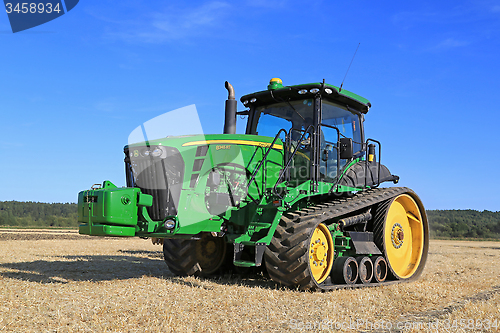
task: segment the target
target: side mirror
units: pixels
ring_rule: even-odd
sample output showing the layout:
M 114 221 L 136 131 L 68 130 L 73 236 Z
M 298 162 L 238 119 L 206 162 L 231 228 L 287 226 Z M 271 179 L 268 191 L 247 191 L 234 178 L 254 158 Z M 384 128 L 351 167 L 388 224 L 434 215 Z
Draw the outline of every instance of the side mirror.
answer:
M 340 158 L 343 159 L 351 159 L 353 156 L 353 143 L 351 138 L 340 138 Z

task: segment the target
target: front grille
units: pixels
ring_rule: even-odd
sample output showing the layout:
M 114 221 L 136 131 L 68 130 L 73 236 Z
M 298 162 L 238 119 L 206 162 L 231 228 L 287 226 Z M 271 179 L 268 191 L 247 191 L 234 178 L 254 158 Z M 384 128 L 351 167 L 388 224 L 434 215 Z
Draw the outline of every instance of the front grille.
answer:
M 162 146 L 163 154 L 159 157 L 145 156 L 140 152 L 146 150 L 153 151 L 155 147 L 136 147 L 129 150 L 125 148 L 125 169 L 128 187 L 136 187 L 140 188 L 142 193 L 148 194 L 153 196 L 153 205 L 147 208 L 148 213 L 151 218 L 156 221 L 164 220 L 168 216 L 177 215 L 177 207 L 178 207 L 184 174 L 184 162 L 178 150 L 174 148 Z

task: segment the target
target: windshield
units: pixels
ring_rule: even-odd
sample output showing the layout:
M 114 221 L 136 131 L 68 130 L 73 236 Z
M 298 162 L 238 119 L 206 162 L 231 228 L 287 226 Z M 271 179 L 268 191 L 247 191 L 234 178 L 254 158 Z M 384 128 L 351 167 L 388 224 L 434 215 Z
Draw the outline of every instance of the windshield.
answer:
M 292 184 L 298 185 L 310 179 L 314 168 L 312 162 L 314 156 L 311 152 L 315 149 L 319 157 L 319 168 L 317 176 L 319 180 L 327 182 L 335 182 L 339 169 L 343 168 L 348 161 L 344 159 L 338 160 L 338 142 L 339 136 L 353 139 L 353 150 L 355 154 L 361 150 L 362 134 L 360 123 L 360 118 L 357 114 L 350 111 L 345 107 L 323 100 L 321 108 L 321 123 L 317 131 L 308 127 L 313 125 L 314 113 L 314 102 L 310 99 L 285 102 L 255 108 L 254 128 L 251 134 L 255 134 L 274 138 L 281 129 L 285 129 L 290 135 L 288 140 L 284 140 L 284 135 L 279 136 L 285 143 L 288 153 L 294 155 L 289 168 L 289 178 Z M 319 136 L 319 148 L 314 148 L 311 139 L 314 132 Z
M 288 131 L 292 128 L 299 130 L 304 129 L 313 124 L 313 100 L 310 99 L 296 101 L 279 103 L 268 106 L 258 107 L 256 110 L 256 119 L 258 123 L 254 134 L 266 136 L 274 138 L 280 129 L 284 129 Z

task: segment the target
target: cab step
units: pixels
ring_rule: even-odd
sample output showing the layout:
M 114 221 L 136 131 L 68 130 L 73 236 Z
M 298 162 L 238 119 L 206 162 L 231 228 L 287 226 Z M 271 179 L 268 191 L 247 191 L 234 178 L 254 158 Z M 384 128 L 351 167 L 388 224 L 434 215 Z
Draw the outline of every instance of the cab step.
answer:
M 243 260 L 236 260 L 238 261 L 233 261 L 233 263 L 235 266 L 242 267 L 253 267 L 257 266 L 255 262 Z
M 257 243 L 252 244 L 255 248 L 255 261 L 241 260 L 241 256 L 244 248 L 245 248 L 245 244 L 241 243 L 234 243 L 233 265 L 241 267 L 248 267 L 261 266 L 263 259 L 263 255 L 267 245 L 266 243 Z

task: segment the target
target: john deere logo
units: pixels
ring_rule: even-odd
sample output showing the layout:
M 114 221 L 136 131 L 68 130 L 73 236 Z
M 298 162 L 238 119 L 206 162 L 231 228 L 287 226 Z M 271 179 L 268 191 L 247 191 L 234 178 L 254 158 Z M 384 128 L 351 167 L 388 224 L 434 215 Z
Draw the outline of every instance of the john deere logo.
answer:
M 121 201 L 123 205 L 127 205 L 130 204 L 131 200 L 130 196 L 129 195 L 125 195 L 121 197 Z
M 40 0 L 36 1 L 24 0 L 20 1 L 14 0 L 4 0 L 5 8 L 8 15 L 12 30 L 14 33 L 35 27 L 57 18 L 68 12 L 78 4 L 79 0 Z

